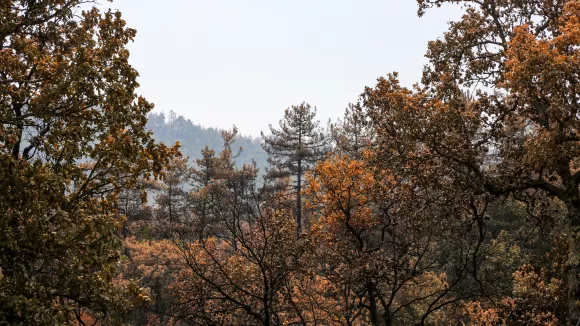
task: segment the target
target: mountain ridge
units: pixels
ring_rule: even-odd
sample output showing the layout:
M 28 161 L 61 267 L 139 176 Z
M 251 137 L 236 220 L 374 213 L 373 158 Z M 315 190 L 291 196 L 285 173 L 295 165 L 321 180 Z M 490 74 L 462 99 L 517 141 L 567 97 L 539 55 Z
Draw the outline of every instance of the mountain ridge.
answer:
M 158 141 L 170 145 L 179 142 L 181 146 L 180 150 L 184 156 L 189 157 L 192 164 L 196 159 L 201 158 L 201 150 L 207 146 L 217 152 L 221 151 L 223 143 L 221 132 L 226 129 L 222 129 L 211 127 L 205 127 L 199 124 L 195 124 L 191 119 L 187 119 L 183 116 L 171 111 L 167 114 L 163 112 L 157 113 L 154 112 L 149 114 L 148 119 L 147 128 L 153 132 L 154 138 Z M 232 149 L 236 151 L 240 148 L 242 149 L 236 162 L 240 165 L 250 163 L 254 160 L 262 172 L 267 165 L 267 155 L 261 146 L 261 138 L 244 135 L 238 133 Z

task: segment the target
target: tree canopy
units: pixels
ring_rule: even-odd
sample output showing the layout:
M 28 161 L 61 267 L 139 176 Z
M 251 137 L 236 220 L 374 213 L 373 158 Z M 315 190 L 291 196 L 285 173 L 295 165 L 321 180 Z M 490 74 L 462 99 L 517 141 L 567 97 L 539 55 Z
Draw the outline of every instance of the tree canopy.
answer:
M 78 0 L 57 1 L 2 1 L 0 28 L 0 231 L 0 321 L 11 324 L 58 324 L 81 320 L 86 313 L 100 321 L 123 316 L 143 293 L 130 283 L 116 281 L 115 267 L 119 257 L 120 240 L 117 236 L 122 220 L 116 209 L 117 194 L 121 189 L 135 187 L 138 177 L 159 174 L 174 150 L 155 142 L 145 127 L 147 114 L 154 106 L 135 93 L 137 73 L 128 62 L 129 53 L 125 46 L 135 37 L 135 31 L 126 27 L 120 13 L 111 11 L 102 13 L 96 8 L 81 10 Z
M 150 114 L 153 105 L 137 95 L 137 72 L 129 63 L 126 45 L 136 36 L 117 12 L 86 8 L 80 0 L 1 1 L 0 40 L 0 323 L 30 325 L 76 324 L 211 325 L 575 325 L 580 322 L 580 11 L 580 1 L 418 0 L 418 16 L 441 5 L 461 5 L 465 12 L 459 20 L 450 23 L 442 38 L 429 42 L 422 80 L 410 87 L 401 86 L 397 72 L 381 77 L 348 106 L 343 117 L 324 130 L 316 119 L 316 109 L 305 103 L 286 109 L 279 126 L 262 135 L 264 151 L 269 155 L 269 172 L 263 178 L 253 157 L 256 141 L 238 136 L 238 130 L 222 131 L 220 144 L 193 123 L 175 115 Z M 156 140 L 178 139 L 200 152 L 190 158 Z

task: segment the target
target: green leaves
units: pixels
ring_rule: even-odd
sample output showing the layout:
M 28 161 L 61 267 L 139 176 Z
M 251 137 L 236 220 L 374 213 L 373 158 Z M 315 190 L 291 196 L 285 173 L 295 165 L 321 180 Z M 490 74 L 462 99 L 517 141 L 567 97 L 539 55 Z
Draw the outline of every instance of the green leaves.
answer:
M 147 114 L 154 106 L 136 94 L 138 73 L 128 62 L 129 53 L 125 46 L 135 37 L 135 31 L 126 27 L 120 13 L 109 11 L 103 14 L 96 8 L 80 12 L 78 0 L 55 1 L 6 1 L 1 4 L 2 16 L 0 27 L 0 160 L 0 232 L 5 236 L 0 239 L 0 321 L 27 324 L 61 324 L 84 318 L 112 321 L 131 309 L 132 302 L 138 302 L 134 286 L 114 286 L 115 266 L 119 258 L 121 219 L 116 212 L 117 195 L 121 189 L 135 187 L 139 178 L 158 177 L 171 156 L 177 155 L 177 149 L 156 144 L 145 127 Z

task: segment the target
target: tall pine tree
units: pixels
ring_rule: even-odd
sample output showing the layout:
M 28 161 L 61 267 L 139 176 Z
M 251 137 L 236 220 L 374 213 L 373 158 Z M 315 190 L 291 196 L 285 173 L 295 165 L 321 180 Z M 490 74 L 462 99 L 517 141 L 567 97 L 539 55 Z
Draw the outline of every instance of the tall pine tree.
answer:
M 308 104 L 304 102 L 297 106 L 292 106 L 286 109 L 283 119 L 279 123 L 279 129 L 275 129 L 270 125 L 271 136 L 262 134 L 264 150 L 270 155 L 269 162 L 272 167 L 268 172 L 268 177 L 273 178 L 284 178 L 292 176 L 294 179 L 294 191 L 296 198 L 296 211 L 297 233 L 300 233 L 302 226 L 302 213 L 301 192 L 303 184 L 303 176 L 306 171 L 311 170 L 316 161 L 324 157 L 327 143 L 327 138 L 319 124 L 319 120 L 315 120 L 316 112 L 316 108 L 313 108 Z

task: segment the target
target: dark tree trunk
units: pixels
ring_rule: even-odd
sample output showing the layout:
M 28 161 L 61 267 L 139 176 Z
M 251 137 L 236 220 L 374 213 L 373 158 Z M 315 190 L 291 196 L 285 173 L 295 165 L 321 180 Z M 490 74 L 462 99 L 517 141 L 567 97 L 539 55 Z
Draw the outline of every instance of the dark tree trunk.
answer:
M 580 322 L 580 309 L 578 302 L 580 299 L 580 232 L 580 203 L 577 201 L 572 201 L 572 204 L 568 205 L 569 222 L 572 235 L 568 263 L 567 279 L 568 295 L 567 301 L 568 309 L 568 325 L 578 325 Z
M 377 304 L 376 299 L 376 292 L 375 285 L 371 283 L 367 285 L 368 289 L 369 309 L 370 310 L 371 324 L 374 326 L 381 326 L 380 322 Z
M 23 120 L 19 120 L 16 124 L 17 130 L 17 136 L 18 138 L 12 149 L 12 155 L 15 160 L 18 160 L 20 155 L 20 149 L 21 145 L 24 126 Z M 15 116 L 17 117 L 21 117 L 22 113 L 21 108 L 22 110 L 23 105 L 19 103 L 13 105 L 13 111 Z
M 301 196 L 301 185 L 302 167 L 301 160 L 299 160 L 298 163 L 297 183 L 296 204 L 296 212 L 297 232 L 297 236 L 299 236 L 302 229 L 302 217 Z
M 172 224 L 174 221 L 173 217 L 172 202 L 172 185 L 170 181 L 169 185 L 168 200 L 169 220 Z

